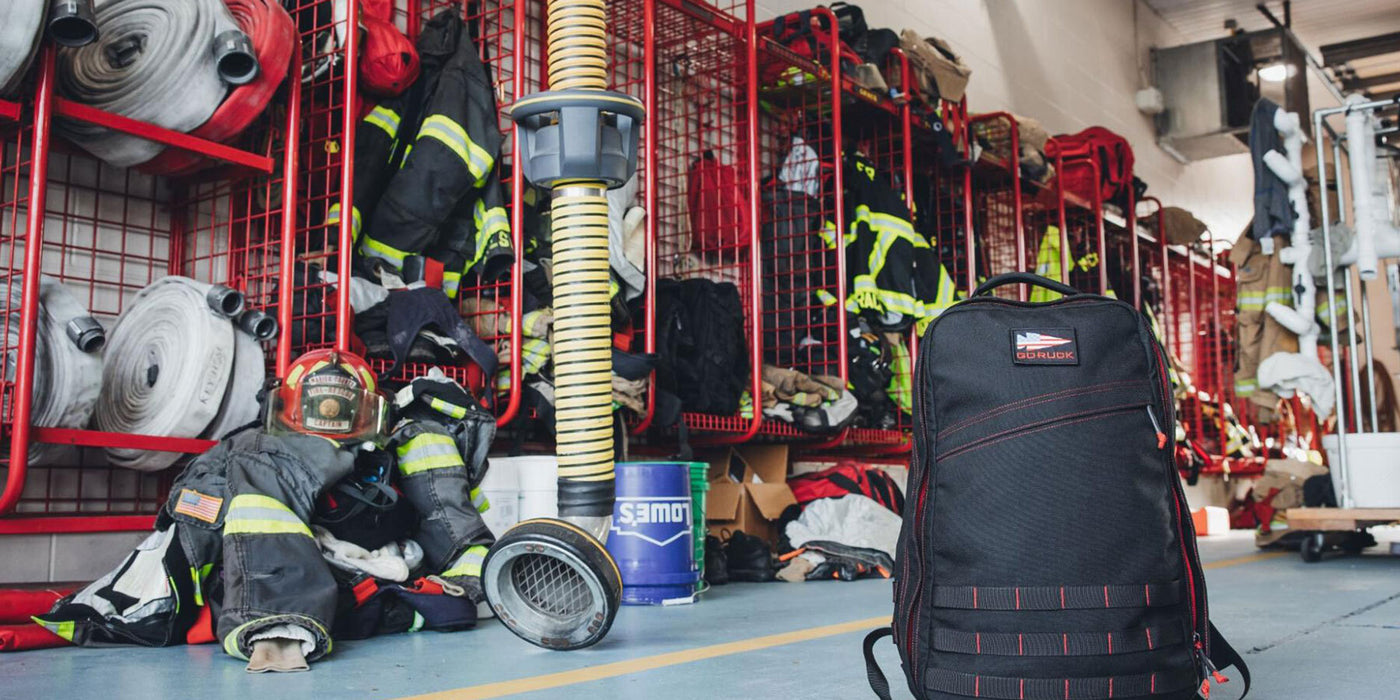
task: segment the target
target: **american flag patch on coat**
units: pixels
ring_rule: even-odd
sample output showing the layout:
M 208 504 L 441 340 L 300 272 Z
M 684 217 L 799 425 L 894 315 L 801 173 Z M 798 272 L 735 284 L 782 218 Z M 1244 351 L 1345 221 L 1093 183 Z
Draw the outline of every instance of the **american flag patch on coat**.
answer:
M 211 496 L 189 489 L 182 489 L 174 513 L 183 514 L 213 524 L 217 519 L 224 499 Z

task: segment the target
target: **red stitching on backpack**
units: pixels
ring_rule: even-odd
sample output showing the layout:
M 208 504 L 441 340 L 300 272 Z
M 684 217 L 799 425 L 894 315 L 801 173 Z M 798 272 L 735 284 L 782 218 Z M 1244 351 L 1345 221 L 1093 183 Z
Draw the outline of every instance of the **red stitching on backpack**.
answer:
M 1150 596 L 1150 584 L 1144 584 L 1145 604 L 1146 607 L 1151 607 Z
M 965 419 L 947 427 L 935 436 L 937 440 L 945 439 L 953 433 L 975 424 L 1010 411 L 1028 407 L 1056 400 L 1095 393 L 1099 393 L 1142 382 L 1142 380 L 1122 380 L 1095 386 L 1073 388 L 1020 400 L 984 412 Z
M 1015 606 L 1016 610 L 1020 610 L 1021 605 L 1020 602 L 1020 598 L 1019 587 L 1014 589 L 1015 595 Z
M 1148 647 L 1149 651 L 1154 649 L 1152 637 L 1151 632 L 1151 627 L 1145 629 Z
M 1109 597 L 1109 588 L 1106 584 L 1103 588 L 1105 608 L 1111 608 Z
M 1060 600 L 1062 609 L 1066 609 L 1066 604 L 1065 587 L 1061 586 L 1060 589 Z
M 1063 651 L 1064 655 L 1069 656 L 1068 647 L 1068 643 L 1067 634 L 1062 634 L 1063 646 Z
M 980 675 L 978 676 L 974 676 L 974 697 L 980 697 Z
M 973 589 L 973 608 L 974 610 L 978 609 L 978 588 L 974 586 Z
M 1088 415 L 1076 419 L 1049 423 L 1030 430 L 1012 429 L 998 433 L 998 437 L 981 442 L 973 442 L 966 446 L 953 449 L 947 454 L 937 457 L 936 461 L 940 463 L 952 458 L 962 456 L 970 452 L 978 450 L 1009 439 L 1023 437 L 1054 428 L 1059 428 L 1099 419 L 1115 413 L 1125 409 L 1141 406 L 1140 402 L 1091 409 Z
M 1023 638 L 1023 634 L 1018 634 L 1018 655 L 1024 656 Z
M 1113 654 L 1113 647 L 1112 634 L 1110 631 L 1107 635 L 1108 654 L 1111 655 Z

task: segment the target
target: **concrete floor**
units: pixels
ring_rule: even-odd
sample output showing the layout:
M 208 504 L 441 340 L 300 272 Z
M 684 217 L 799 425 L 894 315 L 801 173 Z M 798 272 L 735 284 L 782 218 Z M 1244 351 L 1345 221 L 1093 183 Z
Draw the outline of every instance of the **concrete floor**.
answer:
M 525 645 L 493 621 L 474 631 L 451 634 L 421 633 L 337 645 L 335 653 L 308 673 L 279 676 L 252 676 L 212 645 L 158 649 L 59 649 L 0 656 L 0 698 L 294 698 L 394 698 L 433 693 L 440 698 L 518 697 L 533 700 L 597 698 L 870 698 L 859 648 L 863 632 L 890 614 L 891 596 L 887 581 L 851 583 L 743 584 L 718 588 L 695 606 L 623 609 L 609 637 L 591 650 L 556 654 Z M 1400 559 L 1376 555 L 1330 558 L 1319 564 L 1303 564 L 1296 554 L 1259 555 L 1246 532 L 1200 541 L 1210 587 L 1212 618 L 1252 665 L 1255 684 L 1251 699 L 1368 699 L 1400 698 Z M 881 644 L 886 670 L 899 673 L 893 645 Z M 1218 689 L 1213 698 L 1237 698 L 1241 687 L 1236 682 Z M 908 698 L 902 678 L 895 678 L 896 698 Z

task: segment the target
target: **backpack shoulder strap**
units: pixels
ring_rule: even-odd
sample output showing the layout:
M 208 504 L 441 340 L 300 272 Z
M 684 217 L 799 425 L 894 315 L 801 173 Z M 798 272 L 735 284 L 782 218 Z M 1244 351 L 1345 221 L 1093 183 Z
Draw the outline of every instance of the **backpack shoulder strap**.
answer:
M 1235 650 L 1218 630 L 1213 623 L 1210 623 L 1209 633 L 1210 631 L 1211 650 L 1210 661 L 1217 669 L 1224 669 L 1233 666 L 1238 669 L 1241 679 L 1244 684 L 1244 692 L 1240 695 L 1241 700 L 1248 694 L 1251 683 L 1251 676 L 1247 665 L 1239 653 Z M 870 643 L 867 638 L 867 660 L 872 658 L 868 650 Z
M 874 644 L 884 637 L 892 636 L 893 632 L 892 627 L 883 627 L 872 631 L 865 637 L 863 644 L 863 651 L 865 659 L 869 684 L 876 695 L 881 700 L 892 700 L 888 681 L 879 666 L 874 656 Z

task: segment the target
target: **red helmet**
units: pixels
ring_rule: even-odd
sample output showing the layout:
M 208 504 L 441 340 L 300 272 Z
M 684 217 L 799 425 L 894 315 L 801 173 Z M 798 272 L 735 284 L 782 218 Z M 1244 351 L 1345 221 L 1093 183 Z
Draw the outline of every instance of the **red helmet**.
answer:
M 353 354 L 327 349 L 308 352 L 289 365 L 286 378 L 271 394 L 266 428 L 271 432 L 293 432 L 318 436 L 340 442 L 380 442 L 387 433 L 385 424 L 388 419 L 387 402 L 378 394 L 376 377 L 365 360 Z

